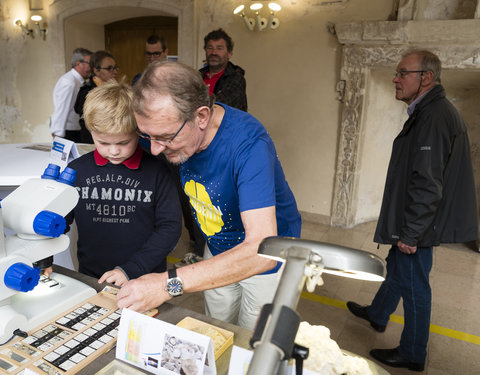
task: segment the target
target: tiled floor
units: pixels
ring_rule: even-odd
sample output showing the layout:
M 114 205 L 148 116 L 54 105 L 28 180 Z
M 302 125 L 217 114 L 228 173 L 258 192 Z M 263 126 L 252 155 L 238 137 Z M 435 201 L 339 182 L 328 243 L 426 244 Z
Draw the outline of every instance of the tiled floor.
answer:
M 434 265 L 430 277 L 433 294 L 432 319 L 432 331 L 430 336 L 425 374 L 431 375 L 470 374 L 480 374 L 480 254 L 462 245 L 447 245 L 434 249 Z M 403 317 L 403 309 L 401 303 L 395 312 L 384 333 L 376 333 L 367 322 L 352 316 L 346 309 L 344 303 L 350 299 L 366 305 L 371 301 L 379 285 L 378 283 L 348 279 L 325 274 L 323 287 L 317 287 L 313 295 L 308 298 L 301 298 L 297 310 L 303 320 L 315 325 L 326 325 L 331 331 L 331 335 L 341 348 L 366 357 L 372 348 L 392 348 L 398 345 L 403 325 L 399 322 Z M 351 229 L 332 228 L 327 226 L 305 222 L 303 225 L 302 238 L 337 244 L 372 252 L 385 259 L 388 249 L 387 245 L 378 248 L 372 240 L 376 222 L 363 224 Z M 201 293 L 183 296 L 175 302 L 187 308 L 203 313 L 203 298 Z M 184 232 L 180 244 L 171 256 L 181 258 L 188 244 L 187 237 Z M 411 371 L 382 366 L 393 375 L 412 374 Z

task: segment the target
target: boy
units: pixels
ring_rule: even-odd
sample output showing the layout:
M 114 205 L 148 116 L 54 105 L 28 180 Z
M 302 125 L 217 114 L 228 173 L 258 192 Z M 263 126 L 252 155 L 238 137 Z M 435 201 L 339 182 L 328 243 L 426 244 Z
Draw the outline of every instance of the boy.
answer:
M 80 200 L 73 212 L 78 230 L 78 248 L 79 272 L 98 278 L 100 283 L 107 282 L 120 286 L 129 280 L 150 272 L 164 272 L 166 268 L 166 257 L 174 248 L 181 233 L 181 212 L 178 196 L 174 183 L 167 167 L 162 161 L 147 153 L 143 152 L 138 143 L 137 127 L 132 108 L 132 89 L 123 82 L 108 81 L 88 94 L 84 107 L 84 118 L 87 129 L 91 132 L 96 150 L 85 155 L 71 162 L 68 166 L 78 172 L 74 185 L 80 194 Z

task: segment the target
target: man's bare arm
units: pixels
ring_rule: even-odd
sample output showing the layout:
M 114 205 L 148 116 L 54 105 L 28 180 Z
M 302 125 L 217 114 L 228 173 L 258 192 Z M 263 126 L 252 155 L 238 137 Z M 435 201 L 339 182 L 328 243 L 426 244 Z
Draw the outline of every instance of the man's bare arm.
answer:
M 245 240 L 233 248 L 210 259 L 181 268 L 177 270 L 177 275 L 182 279 L 185 292 L 193 292 L 206 290 L 231 284 L 268 270 L 275 266 L 276 262 L 257 255 L 259 243 L 266 237 L 277 235 L 275 206 L 245 211 L 241 213 L 242 222 L 245 229 Z M 128 282 L 119 292 L 117 296 L 117 301 L 120 308 L 127 307 L 137 311 L 145 311 L 158 306 L 172 298 L 165 290 L 167 278 L 166 272 L 159 274 L 149 274 Z

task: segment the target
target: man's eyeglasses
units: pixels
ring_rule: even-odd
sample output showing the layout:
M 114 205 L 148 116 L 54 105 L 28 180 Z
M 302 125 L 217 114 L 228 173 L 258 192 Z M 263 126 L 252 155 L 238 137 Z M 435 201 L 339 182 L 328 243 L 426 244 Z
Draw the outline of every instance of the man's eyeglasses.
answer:
M 163 51 L 159 51 L 161 52 L 155 51 L 157 52 L 151 52 L 145 51 L 144 54 L 148 57 L 159 57 L 165 52 Z
M 225 47 L 221 46 L 215 46 L 217 47 L 212 46 L 208 46 L 207 48 L 206 46 L 206 51 L 212 53 L 210 52 L 217 51 L 224 51 L 225 49 Z
M 420 73 L 422 74 L 428 71 L 424 70 L 401 70 L 403 71 L 395 72 L 394 77 L 397 78 L 404 79 L 408 74 L 413 73 Z
M 178 130 L 172 137 L 168 139 L 162 138 L 153 138 L 146 134 L 141 132 L 137 127 L 136 131 L 137 135 L 142 138 L 151 141 L 156 142 L 162 144 L 167 143 L 171 144 L 186 124 L 187 120 L 185 120 L 182 124 Z
M 115 71 L 113 70 L 117 70 L 119 69 L 117 65 L 113 66 L 103 67 L 99 67 L 96 69 L 102 70 L 106 70 L 110 72 Z
M 91 64 L 90 63 L 89 61 L 81 60 L 77 60 L 81 63 Z

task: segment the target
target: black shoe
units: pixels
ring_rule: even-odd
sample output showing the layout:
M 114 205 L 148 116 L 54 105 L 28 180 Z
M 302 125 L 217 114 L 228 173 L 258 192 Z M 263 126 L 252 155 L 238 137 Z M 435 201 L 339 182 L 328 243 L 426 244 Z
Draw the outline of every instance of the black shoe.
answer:
M 346 303 L 348 309 L 351 313 L 360 318 L 367 320 L 370 324 L 373 329 L 378 332 L 384 332 L 386 328 L 386 326 L 380 325 L 376 323 L 371 321 L 368 315 L 366 308 L 366 306 L 362 306 L 354 302 L 350 301 Z
M 424 371 L 424 363 L 410 362 L 406 360 L 401 356 L 396 348 L 392 349 L 374 349 L 370 351 L 370 355 L 375 359 L 380 362 L 386 365 L 394 367 L 400 367 L 407 368 L 412 371 L 420 372 Z

